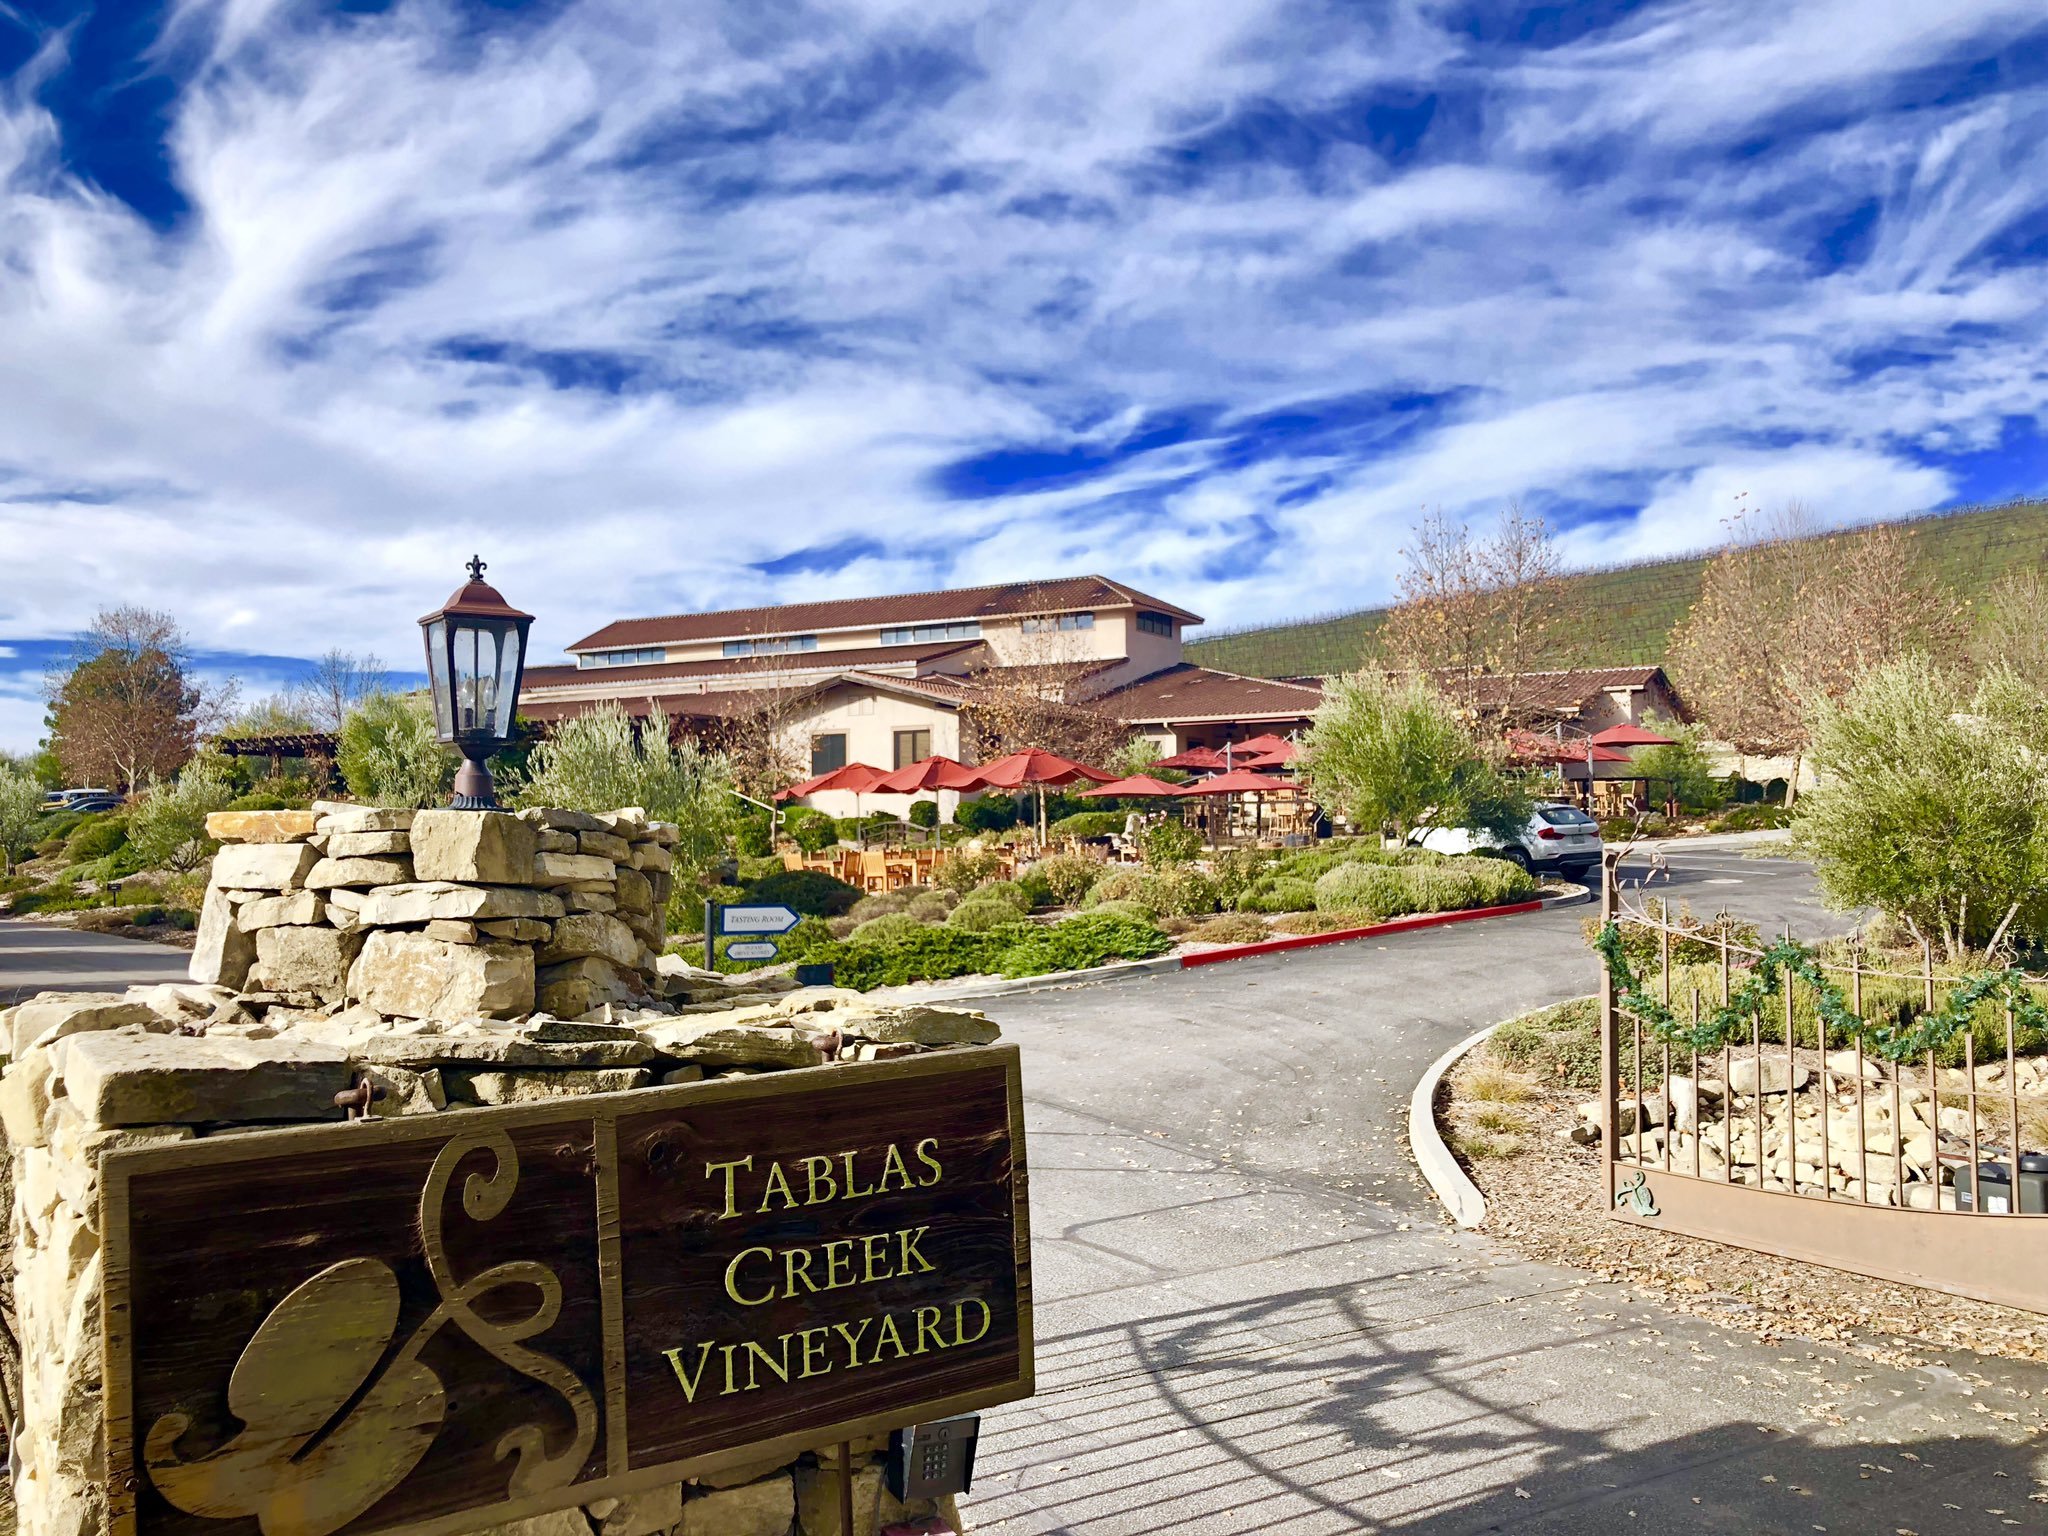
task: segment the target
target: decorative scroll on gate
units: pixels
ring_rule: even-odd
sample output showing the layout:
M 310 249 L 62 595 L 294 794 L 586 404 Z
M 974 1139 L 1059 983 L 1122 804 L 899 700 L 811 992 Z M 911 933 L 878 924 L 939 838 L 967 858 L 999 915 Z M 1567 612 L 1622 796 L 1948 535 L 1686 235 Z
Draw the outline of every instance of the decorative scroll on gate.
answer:
M 108 1488 L 116 1532 L 277 1536 L 456 1531 L 665 1483 L 738 1459 L 760 1458 L 1030 1394 L 1032 1353 L 1021 1101 L 1015 1048 L 999 1046 L 538 1105 L 223 1138 L 108 1155 L 101 1180 L 106 1242 Z

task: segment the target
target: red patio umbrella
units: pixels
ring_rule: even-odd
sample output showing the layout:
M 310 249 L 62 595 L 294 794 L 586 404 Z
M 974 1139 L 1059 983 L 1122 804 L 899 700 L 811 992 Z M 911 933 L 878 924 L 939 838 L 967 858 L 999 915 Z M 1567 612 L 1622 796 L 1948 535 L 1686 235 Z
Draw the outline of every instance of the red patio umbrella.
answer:
M 1185 786 L 1173 784 L 1145 774 L 1138 774 L 1099 785 L 1079 793 L 1078 798 L 1132 798 L 1177 797 L 1187 792 Z
M 1282 742 L 1278 747 L 1252 755 L 1239 755 L 1234 765 L 1260 769 L 1276 768 L 1292 762 L 1299 756 L 1299 746 L 1290 742 Z
M 1039 749 L 1025 749 L 975 769 L 978 784 L 984 787 L 1010 789 L 1033 787 L 1037 789 L 1040 841 L 1042 845 L 1045 835 L 1045 788 L 1068 785 L 1084 779 L 1095 784 L 1114 781 L 1115 775 Z
M 1626 754 L 1614 751 L 1587 738 L 1571 741 L 1563 741 L 1526 731 L 1519 730 L 1508 733 L 1509 755 L 1521 761 L 1558 763 L 1615 762 L 1629 761 Z
M 1673 738 L 1663 736 L 1634 724 L 1625 723 L 1611 726 L 1586 738 L 1597 746 L 1607 747 L 1673 745 L 1677 744 Z
M 1206 747 L 1194 747 L 1170 757 L 1157 760 L 1150 766 L 1157 768 L 1196 770 L 1211 770 L 1225 767 L 1225 759 L 1222 753 Z
M 1239 756 L 1264 754 L 1291 747 L 1292 743 L 1285 738 L 1269 733 L 1232 744 L 1233 754 Z
M 959 790 L 979 788 L 982 784 L 979 770 L 968 767 L 949 757 L 935 754 L 900 768 L 878 780 L 873 787 L 876 792 L 913 794 L 944 789 Z
M 854 794 L 856 820 L 861 816 L 860 796 L 872 790 L 885 776 L 883 771 L 863 763 L 854 762 L 784 790 L 775 797 L 778 801 L 797 798 L 824 791 L 849 791 Z
M 1190 795 L 1211 795 L 1270 792 L 1279 789 L 1296 789 L 1301 787 L 1298 781 L 1270 778 L 1248 769 L 1239 768 L 1184 787 L 1183 793 Z

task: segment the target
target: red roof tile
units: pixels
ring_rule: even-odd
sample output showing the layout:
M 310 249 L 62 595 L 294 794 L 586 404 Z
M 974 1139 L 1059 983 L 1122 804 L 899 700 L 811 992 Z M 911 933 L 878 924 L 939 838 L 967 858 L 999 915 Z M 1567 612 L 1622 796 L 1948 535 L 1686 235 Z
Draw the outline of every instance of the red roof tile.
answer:
M 569 646 L 578 651 L 875 626 L 892 626 L 1101 609 L 1138 607 L 1162 612 L 1196 625 L 1201 617 L 1123 584 L 1089 575 L 901 595 L 845 599 L 615 621 Z
M 1305 717 L 1313 712 L 1323 697 L 1319 687 L 1222 672 L 1184 663 L 1152 674 L 1100 696 L 1092 702 L 1129 722 Z
M 524 688 L 547 688 L 617 682 L 737 677 L 799 671 L 825 673 L 865 666 L 911 663 L 919 664 L 956 656 L 982 648 L 980 640 L 963 640 L 922 644 L 792 652 L 761 656 L 612 667 L 547 666 L 530 668 L 524 675 Z

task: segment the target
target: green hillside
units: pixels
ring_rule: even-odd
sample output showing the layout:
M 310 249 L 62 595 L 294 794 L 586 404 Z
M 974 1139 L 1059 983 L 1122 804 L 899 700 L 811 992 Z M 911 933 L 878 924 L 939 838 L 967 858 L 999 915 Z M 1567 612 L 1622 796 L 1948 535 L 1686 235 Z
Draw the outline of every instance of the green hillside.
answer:
M 1669 636 L 1695 600 L 1708 556 L 1697 555 L 1577 573 L 1566 579 L 1576 617 L 1566 648 L 1554 659 L 1557 665 L 1619 665 L 1663 662 Z M 1903 521 L 1943 579 L 1970 599 L 2016 568 L 2048 566 L 2048 499 L 1925 515 Z M 1372 609 L 1200 637 L 1187 644 L 1186 657 L 1200 665 L 1256 676 L 1327 675 L 1356 667 L 1365 657 L 1386 610 Z

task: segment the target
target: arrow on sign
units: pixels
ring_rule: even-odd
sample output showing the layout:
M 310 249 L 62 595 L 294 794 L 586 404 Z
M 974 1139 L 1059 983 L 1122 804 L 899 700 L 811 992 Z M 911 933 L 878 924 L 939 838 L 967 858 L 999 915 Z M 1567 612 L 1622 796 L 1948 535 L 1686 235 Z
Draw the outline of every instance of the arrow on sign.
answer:
M 775 959 L 779 953 L 779 947 L 771 940 L 737 942 L 729 945 L 726 952 L 729 959 L 741 961 L 766 961 Z
M 776 935 L 788 932 L 798 924 L 801 916 L 785 905 L 742 906 L 735 905 L 719 907 L 719 931 L 724 934 L 745 934 Z

